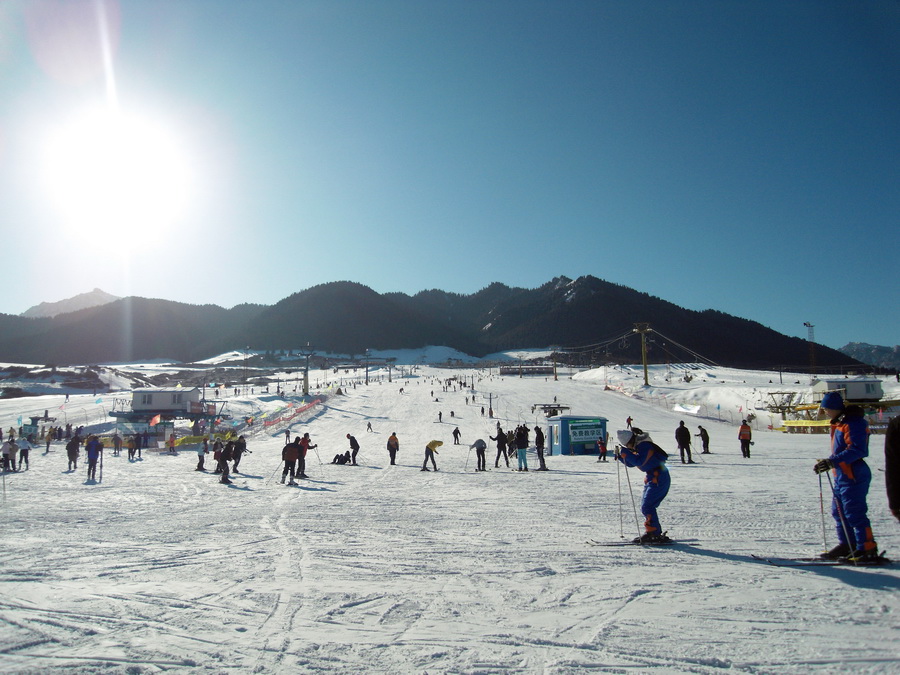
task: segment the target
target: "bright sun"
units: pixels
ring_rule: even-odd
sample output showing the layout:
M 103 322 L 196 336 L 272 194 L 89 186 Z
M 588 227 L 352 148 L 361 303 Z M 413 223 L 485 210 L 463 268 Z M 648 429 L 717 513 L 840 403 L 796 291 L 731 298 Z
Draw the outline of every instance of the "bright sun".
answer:
M 164 128 L 146 119 L 103 109 L 83 114 L 57 130 L 51 137 L 46 147 L 45 174 L 51 199 L 65 222 L 85 244 L 110 250 L 128 250 L 137 242 L 149 239 L 168 229 L 184 213 L 188 192 L 187 162 L 176 141 Z

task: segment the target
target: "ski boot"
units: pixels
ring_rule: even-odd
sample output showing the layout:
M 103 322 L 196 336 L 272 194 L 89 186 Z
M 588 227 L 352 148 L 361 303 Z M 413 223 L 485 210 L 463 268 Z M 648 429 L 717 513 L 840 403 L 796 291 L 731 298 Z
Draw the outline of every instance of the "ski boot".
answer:
M 844 557 L 847 557 L 851 552 L 849 545 L 845 543 L 840 543 L 830 550 L 821 554 L 819 557 L 824 560 L 837 560 Z

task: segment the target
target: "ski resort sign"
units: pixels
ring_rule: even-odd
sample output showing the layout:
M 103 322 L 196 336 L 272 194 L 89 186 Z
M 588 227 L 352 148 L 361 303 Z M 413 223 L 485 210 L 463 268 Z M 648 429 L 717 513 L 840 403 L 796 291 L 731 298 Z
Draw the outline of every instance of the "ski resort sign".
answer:
M 583 416 L 563 415 L 554 417 L 549 420 L 549 437 L 548 447 L 551 454 L 594 454 L 598 452 L 597 439 L 606 438 L 607 432 L 607 419 L 603 417 L 591 417 Z

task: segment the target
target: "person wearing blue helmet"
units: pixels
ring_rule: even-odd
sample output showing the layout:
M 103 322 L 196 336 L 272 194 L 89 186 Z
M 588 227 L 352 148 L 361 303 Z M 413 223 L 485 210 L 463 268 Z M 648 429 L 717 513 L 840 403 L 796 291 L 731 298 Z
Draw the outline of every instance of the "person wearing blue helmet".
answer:
M 875 562 L 879 557 L 867 511 L 867 495 L 871 481 L 871 471 L 864 458 L 868 456 L 869 436 L 869 427 L 864 415 L 864 410 L 858 405 L 846 405 L 840 393 L 833 391 L 825 394 L 820 405 L 827 417 L 831 419 L 831 455 L 826 459 L 819 460 L 813 468 L 816 474 L 832 471 L 834 475 L 832 513 L 836 523 L 838 545 L 821 556 L 827 559 L 846 558 L 857 563 Z

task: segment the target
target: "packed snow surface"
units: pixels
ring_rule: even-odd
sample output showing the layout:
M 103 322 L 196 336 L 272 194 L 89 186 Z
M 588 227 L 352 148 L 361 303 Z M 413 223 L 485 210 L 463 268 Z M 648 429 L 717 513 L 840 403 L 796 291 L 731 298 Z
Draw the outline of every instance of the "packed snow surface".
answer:
M 258 419 L 245 433 L 250 448 L 230 486 L 196 470 L 197 454 L 187 447 L 174 455 L 145 450 L 139 462 L 105 453 L 100 482 L 87 482 L 83 465 L 69 473 L 62 443 L 34 449 L 28 471 L 4 475 L 0 551 L 0 673 L 574 673 L 578 672 L 741 673 L 899 673 L 900 566 L 781 568 L 752 556 L 813 556 L 836 543 L 825 480 L 824 521 L 814 461 L 829 454 L 827 436 L 775 432 L 760 405 L 766 391 L 786 388 L 773 373 L 697 370 L 689 384 L 676 371 L 654 370 L 650 388 L 641 387 L 640 369 L 604 369 L 559 377 L 498 377 L 495 371 L 421 366 L 401 379 L 379 371 L 364 385 L 361 374 L 341 373 L 338 396 L 332 372 L 313 375 L 328 400 L 289 433 L 309 432 L 318 447 L 307 456 L 308 479 L 295 488 L 279 483 L 284 426 L 265 429 L 261 422 L 289 402 L 268 393 L 225 392 L 229 414 Z M 642 475 L 589 455 L 549 457 L 550 471 L 540 473 L 532 450 L 527 473 L 495 466 L 494 425 L 547 425 L 538 404 L 555 400 L 574 414 L 605 416 L 613 436 L 629 416 L 669 452 L 673 486 L 659 513 L 671 538 L 691 542 L 664 548 L 591 546 L 587 541 L 621 542 L 639 533 L 632 499 L 639 502 Z M 0 402 L 0 421 L 6 431 L 20 416 L 47 409 L 73 423 L 108 429 L 109 396 L 52 394 Z M 900 525 L 886 509 L 882 436 L 872 436 L 870 458 L 874 479 L 868 500 L 875 536 L 888 555 L 900 558 Z M 696 435 L 698 423 L 710 430 L 712 452 L 685 466 L 678 460 L 673 433 L 682 418 Z M 755 413 L 752 458 L 742 458 L 736 437 L 741 415 Z M 360 467 L 329 464 L 333 456 L 348 449 L 347 433 L 360 440 Z M 477 473 L 469 444 L 479 437 L 489 441 L 488 472 Z M 420 472 L 426 442 L 442 439 L 437 472 Z M 394 430 L 400 438 L 399 464 L 390 467 L 384 443 Z M 800 391 L 809 384 L 793 375 L 789 384 Z M 463 444 L 454 446 L 451 431 L 459 426 Z M 496 419 L 481 413 L 491 402 Z

